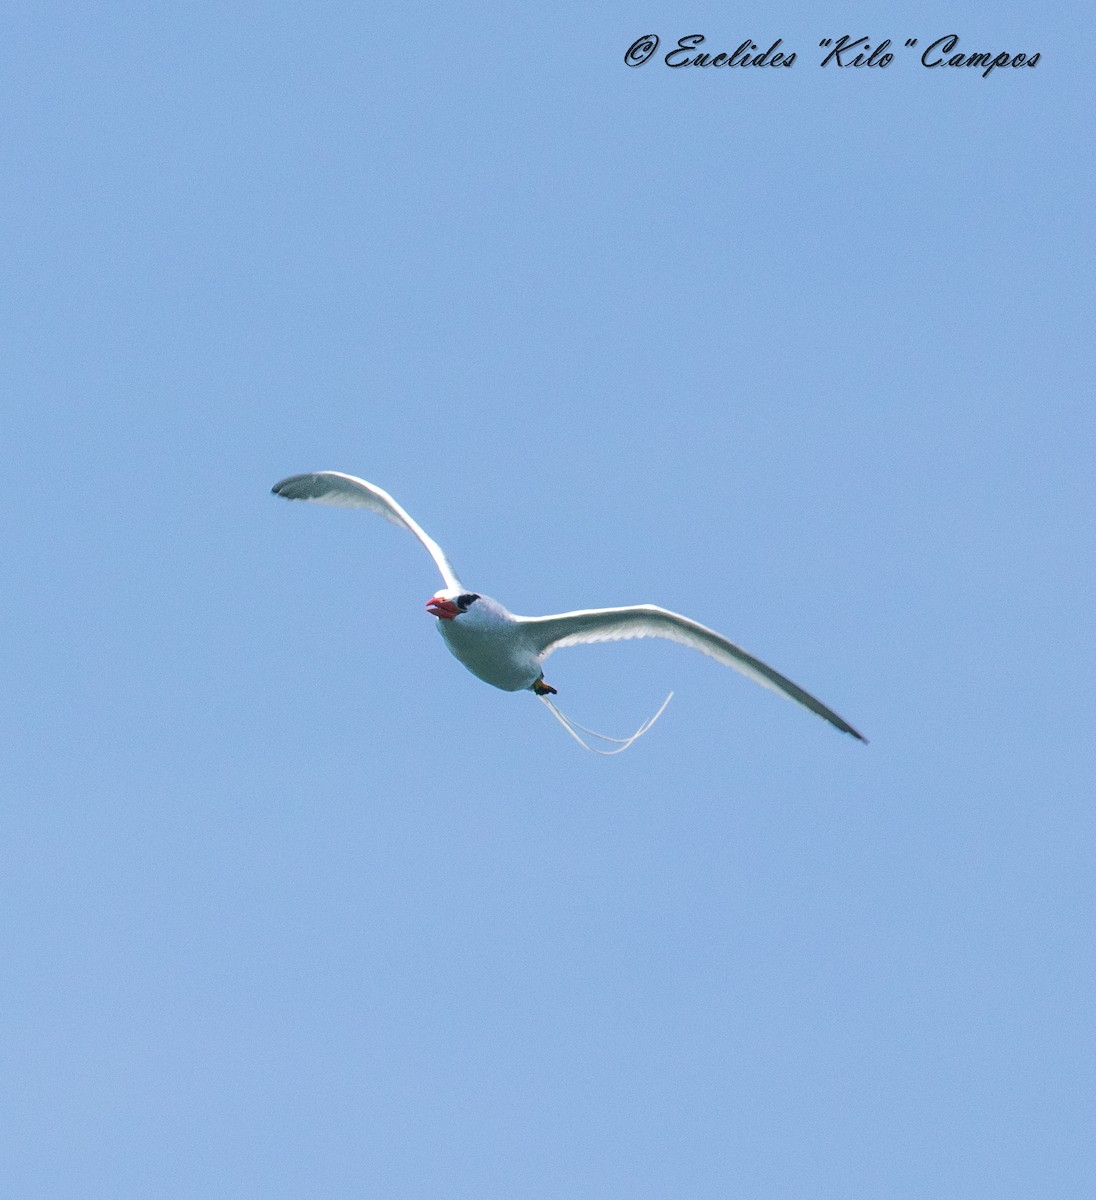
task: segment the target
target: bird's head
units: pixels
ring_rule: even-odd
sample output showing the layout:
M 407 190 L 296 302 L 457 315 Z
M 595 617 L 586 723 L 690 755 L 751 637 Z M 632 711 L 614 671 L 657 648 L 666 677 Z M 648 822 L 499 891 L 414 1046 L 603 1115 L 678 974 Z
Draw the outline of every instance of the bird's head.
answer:
M 426 604 L 426 609 L 433 615 L 441 620 L 452 620 L 465 613 L 474 602 L 481 598 L 478 594 L 467 592 L 462 592 L 455 589 L 447 589 L 437 592 Z

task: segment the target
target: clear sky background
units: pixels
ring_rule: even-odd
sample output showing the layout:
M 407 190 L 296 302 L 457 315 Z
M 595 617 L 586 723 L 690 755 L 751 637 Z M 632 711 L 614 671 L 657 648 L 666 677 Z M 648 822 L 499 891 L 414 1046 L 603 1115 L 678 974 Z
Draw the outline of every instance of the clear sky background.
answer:
M 27 1197 L 810 1198 L 1090 1196 L 1094 1173 L 1093 380 L 1092 49 L 1065 15 L 960 4 L 731 6 L 435 4 L 382 12 L 347 4 L 38 4 L 7 13 L 0 42 L 4 171 L 4 493 L 0 1174 L 5 1195 Z M 715 627 L 819 695 L 872 739 L 867 748 L 703 656 L 660 642 L 561 651 L 549 666 L 564 711 L 606 732 L 627 733 L 676 690 L 662 722 L 627 754 L 605 761 L 580 751 L 532 697 L 491 690 L 449 657 L 422 605 L 439 580 L 415 541 L 371 515 L 282 503 L 268 489 L 283 475 L 331 467 L 389 489 L 448 551 L 467 584 L 526 614 L 651 600 Z M 706 33 L 711 52 L 779 38 L 800 57 L 792 70 L 628 69 L 625 48 L 648 33 Z M 967 50 L 1042 52 L 1035 70 L 924 70 L 902 42 L 953 33 Z M 897 60 L 888 70 L 819 70 L 821 37 L 891 37 Z

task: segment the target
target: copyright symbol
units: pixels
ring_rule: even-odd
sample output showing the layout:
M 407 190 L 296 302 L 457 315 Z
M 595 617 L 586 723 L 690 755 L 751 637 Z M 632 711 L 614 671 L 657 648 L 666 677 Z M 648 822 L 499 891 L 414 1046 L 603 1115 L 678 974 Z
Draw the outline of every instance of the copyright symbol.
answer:
M 624 58 L 625 63 L 631 67 L 637 67 L 644 64 L 656 51 L 659 45 L 659 39 L 657 35 L 652 34 L 642 36 L 631 45 L 626 52 Z

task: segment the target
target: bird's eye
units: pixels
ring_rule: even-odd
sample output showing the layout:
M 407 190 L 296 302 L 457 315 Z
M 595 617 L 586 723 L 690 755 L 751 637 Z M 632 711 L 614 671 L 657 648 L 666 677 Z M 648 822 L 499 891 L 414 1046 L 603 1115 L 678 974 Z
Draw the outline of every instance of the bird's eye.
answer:
M 465 593 L 458 597 L 456 602 L 458 606 L 462 611 L 466 610 L 472 603 L 480 598 L 478 594 Z

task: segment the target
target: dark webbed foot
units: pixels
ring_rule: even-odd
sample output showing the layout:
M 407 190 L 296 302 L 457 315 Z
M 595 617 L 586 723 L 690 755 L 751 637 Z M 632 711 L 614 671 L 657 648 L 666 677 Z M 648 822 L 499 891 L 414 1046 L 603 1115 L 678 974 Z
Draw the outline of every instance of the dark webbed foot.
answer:
M 557 694 L 557 689 L 549 685 L 541 678 L 536 681 L 531 685 L 534 692 L 539 696 L 543 696 L 547 694 Z

